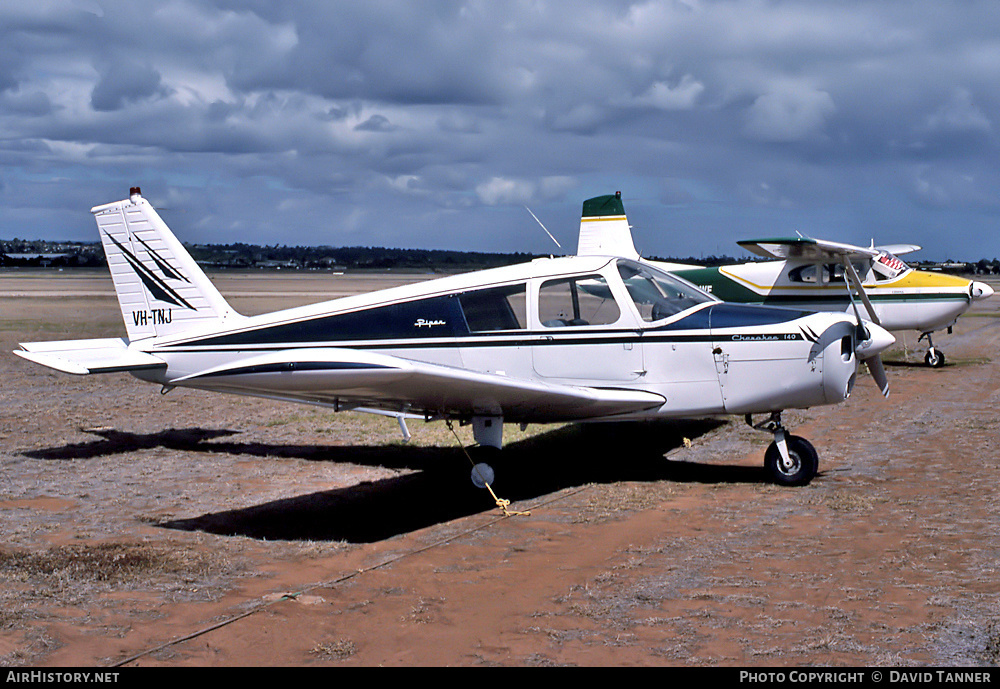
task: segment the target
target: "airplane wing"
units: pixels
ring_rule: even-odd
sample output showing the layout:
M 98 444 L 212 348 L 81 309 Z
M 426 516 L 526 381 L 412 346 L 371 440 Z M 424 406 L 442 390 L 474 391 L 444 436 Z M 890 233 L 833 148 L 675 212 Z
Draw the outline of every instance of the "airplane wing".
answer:
M 879 250 L 896 256 L 917 251 L 921 249 L 921 246 L 912 244 L 893 244 L 889 245 L 883 245 L 875 248 Z
M 494 373 L 483 373 L 376 353 L 342 348 L 312 348 L 279 351 L 241 360 L 168 381 L 171 385 L 254 394 L 258 396 L 332 406 L 338 409 L 370 408 L 429 415 L 500 415 L 509 421 L 557 422 L 614 416 L 659 407 L 666 401 L 661 395 L 644 391 L 567 385 L 537 381 Z
M 108 338 L 106 339 L 74 340 L 29 343 L 21 343 L 22 350 L 15 350 L 13 353 L 25 359 L 63 372 L 80 375 L 165 368 L 167 364 L 161 359 L 143 352 L 129 349 L 126 341 L 120 338 Z
M 825 262 L 829 261 L 842 262 L 844 258 L 850 261 L 877 257 L 880 253 L 879 249 L 801 237 L 789 237 L 738 241 L 739 245 L 748 251 L 767 258 L 782 259 L 799 259 L 807 261 Z

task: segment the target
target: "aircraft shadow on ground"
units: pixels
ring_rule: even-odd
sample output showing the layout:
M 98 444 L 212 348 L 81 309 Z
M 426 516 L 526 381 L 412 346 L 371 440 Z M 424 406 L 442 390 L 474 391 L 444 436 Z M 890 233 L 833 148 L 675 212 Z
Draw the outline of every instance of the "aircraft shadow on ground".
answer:
M 24 455 L 49 460 L 92 458 L 144 448 L 161 447 L 191 452 L 292 458 L 414 470 L 405 474 L 334 490 L 317 492 L 240 509 L 163 522 L 160 527 L 271 540 L 345 541 L 355 543 L 374 542 L 451 520 L 497 509 L 488 491 L 472 486 L 469 461 L 462 449 L 400 445 L 346 447 L 205 441 L 237 435 L 234 430 L 176 429 L 142 435 L 107 429 L 93 430 L 102 440 L 28 452 Z M 719 420 L 566 426 L 507 446 L 493 464 L 497 475 L 492 487 L 499 497 L 518 503 L 586 484 L 622 481 L 667 481 L 713 483 L 757 483 L 765 481 L 764 468 L 664 460 L 664 454 L 683 445 L 683 438 L 696 439 L 723 425 Z
M 912 368 L 925 369 L 930 368 L 922 359 L 918 361 L 890 360 L 883 360 L 883 365 L 887 368 Z M 946 362 L 945 367 L 952 365 Z

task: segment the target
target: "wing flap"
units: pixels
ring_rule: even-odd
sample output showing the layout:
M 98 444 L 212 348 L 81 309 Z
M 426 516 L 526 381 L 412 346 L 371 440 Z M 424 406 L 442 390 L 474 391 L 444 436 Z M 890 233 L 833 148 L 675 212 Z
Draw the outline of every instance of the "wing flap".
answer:
M 511 421 L 526 419 L 538 422 L 589 419 L 630 413 L 661 406 L 666 401 L 661 395 L 639 390 L 598 388 L 557 384 L 522 378 L 477 372 L 370 352 L 337 348 L 314 348 L 282 351 L 254 357 L 173 380 L 169 384 L 322 404 L 344 408 L 361 406 L 434 415 L 500 415 Z
M 16 350 L 12 353 L 33 362 L 62 372 L 80 375 L 153 369 L 167 366 L 163 360 L 144 352 L 128 348 L 128 343 L 119 337 L 105 339 L 75 340 L 28 343 L 21 343 L 22 350 Z

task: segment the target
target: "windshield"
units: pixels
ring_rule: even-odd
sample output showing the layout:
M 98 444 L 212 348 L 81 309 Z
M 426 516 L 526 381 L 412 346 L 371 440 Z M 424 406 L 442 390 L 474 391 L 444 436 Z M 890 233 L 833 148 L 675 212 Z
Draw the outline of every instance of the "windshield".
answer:
M 629 294 L 644 321 L 649 322 L 663 319 L 700 304 L 716 301 L 714 298 L 687 282 L 655 268 L 627 260 L 619 260 L 617 266 Z
M 873 267 L 876 274 L 876 280 L 885 280 L 894 278 L 898 276 L 909 269 L 908 265 L 900 259 L 889 252 L 883 251 L 879 255 L 873 262 Z

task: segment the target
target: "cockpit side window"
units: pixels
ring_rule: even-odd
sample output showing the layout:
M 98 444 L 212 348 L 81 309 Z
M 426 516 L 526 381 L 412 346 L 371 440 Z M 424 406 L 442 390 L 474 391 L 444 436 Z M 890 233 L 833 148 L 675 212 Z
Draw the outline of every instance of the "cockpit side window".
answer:
M 544 281 L 539 289 L 538 317 L 543 326 L 552 327 L 605 325 L 617 322 L 622 314 L 605 278 L 599 275 L 588 275 L 577 277 Z
M 647 322 L 663 319 L 702 303 L 716 300 L 690 284 L 671 275 L 632 261 L 619 260 L 618 265 L 619 273 L 642 319 Z

